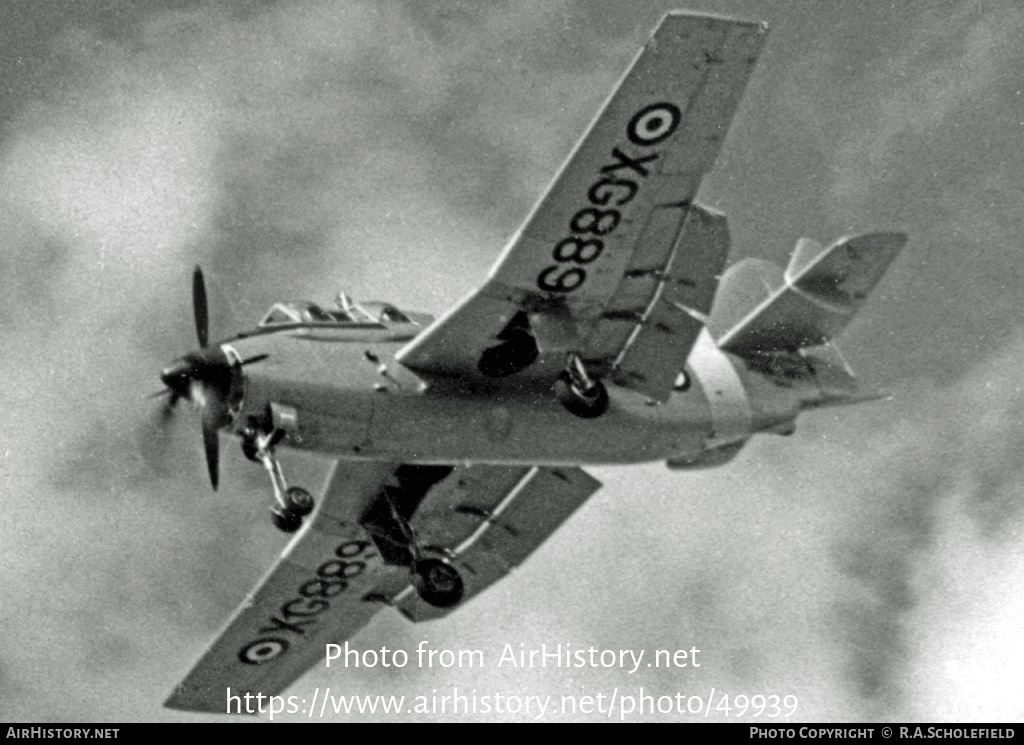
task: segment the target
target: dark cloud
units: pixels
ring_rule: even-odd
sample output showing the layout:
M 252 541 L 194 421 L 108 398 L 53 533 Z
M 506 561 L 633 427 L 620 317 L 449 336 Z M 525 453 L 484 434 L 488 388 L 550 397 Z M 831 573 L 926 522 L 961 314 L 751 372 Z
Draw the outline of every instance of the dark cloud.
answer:
M 852 579 L 849 596 L 838 602 L 836 612 L 838 626 L 849 655 L 850 677 L 856 693 L 883 712 L 903 703 L 902 698 L 909 693 L 902 688 L 899 673 L 905 668 L 909 654 L 905 628 L 906 620 L 916 606 L 915 571 L 937 530 L 936 500 L 943 491 L 943 477 L 933 474 L 904 475 L 882 502 L 881 512 L 857 532 L 860 539 L 849 539 L 849 544 L 838 549 L 836 559 L 841 571 Z

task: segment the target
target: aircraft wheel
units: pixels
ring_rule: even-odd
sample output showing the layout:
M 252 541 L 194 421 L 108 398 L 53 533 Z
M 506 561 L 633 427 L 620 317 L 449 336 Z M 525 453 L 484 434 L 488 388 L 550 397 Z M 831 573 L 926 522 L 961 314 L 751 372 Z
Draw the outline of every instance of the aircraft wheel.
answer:
M 563 371 L 556 381 L 554 388 L 556 397 L 563 406 L 571 413 L 582 418 L 595 418 L 600 416 L 607 410 L 609 403 L 609 397 L 605 386 L 599 381 L 594 381 L 592 392 L 585 393 L 574 384 L 569 373 Z
M 308 491 L 299 487 L 292 487 L 287 490 L 285 497 L 287 505 L 287 510 L 296 514 L 301 518 L 309 514 L 313 511 L 315 504 L 313 497 Z
M 292 511 L 275 506 L 271 508 L 272 521 L 275 527 L 286 533 L 294 533 L 301 527 L 303 520 L 302 516 Z
M 464 593 L 464 585 L 458 572 L 448 564 L 438 559 L 428 559 L 418 562 L 413 568 L 413 582 L 420 597 L 430 605 L 440 608 L 448 608 L 454 606 L 460 602 Z

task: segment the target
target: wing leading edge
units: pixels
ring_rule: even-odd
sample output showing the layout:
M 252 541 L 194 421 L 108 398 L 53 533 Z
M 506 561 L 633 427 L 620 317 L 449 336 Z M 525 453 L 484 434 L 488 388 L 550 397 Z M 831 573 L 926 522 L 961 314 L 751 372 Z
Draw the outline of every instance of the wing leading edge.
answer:
M 389 574 L 402 572 L 396 567 L 386 566 L 368 534 L 358 522 L 358 516 L 379 492 L 382 484 L 394 469 L 392 464 L 337 464 L 327 481 L 320 509 L 302 532 L 285 549 L 278 561 L 236 611 L 223 631 L 164 704 L 170 708 L 225 714 L 233 696 L 278 694 L 326 655 L 324 645 L 353 636 L 383 606 L 363 600 Z M 241 711 L 232 708 L 231 713 L 247 713 L 243 703 Z
M 562 368 L 567 353 L 578 353 L 597 372 L 663 401 L 706 318 L 729 245 L 724 218 L 692 204 L 703 176 L 712 167 L 765 39 L 765 25 L 705 16 L 672 14 L 665 17 L 528 219 L 503 252 L 486 283 L 404 348 L 397 359 L 411 368 L 443 376 L 499 378 L 516 373 L 545 377 Z

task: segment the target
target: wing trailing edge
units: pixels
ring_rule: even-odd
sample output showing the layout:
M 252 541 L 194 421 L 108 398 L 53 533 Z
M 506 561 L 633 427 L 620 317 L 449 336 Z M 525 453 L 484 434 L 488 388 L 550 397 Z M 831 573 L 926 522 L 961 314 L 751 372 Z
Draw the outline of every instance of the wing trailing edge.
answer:
M 693 204 L 702 179 L 715 162 L 767 36 L 766 25 L 697 14 L 675 13 L 666 15 L 529 216 L 502 253 L 486 282 L 397 353 L 396 361 L 419 372 L 439 376 L 493 381 L 512 376 L 554 381 L 569 354 L 579 355 L 599 378 L 616 372 L 615 383 L 664 401 L 703 323 L 705 293 L 710 304 L 728 238 L 723 221 Z

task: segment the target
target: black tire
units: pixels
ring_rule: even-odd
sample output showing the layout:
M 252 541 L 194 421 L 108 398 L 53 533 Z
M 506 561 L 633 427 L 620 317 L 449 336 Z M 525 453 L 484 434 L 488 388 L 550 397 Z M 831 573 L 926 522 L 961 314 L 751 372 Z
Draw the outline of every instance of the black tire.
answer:
M 595 418 L 600 416 L 607 410 L 609 403 L 609 397 L 606 389 L 601 381 L 595 381 L 592 392 L 587 396 L 575 386 L 568 372 L 562 371 L 555 383 L 554 390 L 557 399 L 570 413 L 582 418 Z
M 271 508 L 272 521 L 275 527 L 285 533 L 295 533 L 302 525 L 303 520 L 302 516 L 291 511 L 276 506 Z
M 419 562 L 414 566 L 412 576 L 414 585 L 419 595 L 426 603 L 439 608 L 449 608 L 455 606 L 461 601 L 464 593 L 464 584 L 458 572 L 450 565 L 443 561 L 436 559 L 427 559 Z
M 315 505 L 315 501 L 310 493 L 300 487 L 290 487 L 285 494 L 286 509 L 296 514 L 301 518 L 309 514 L 313 511 Z

